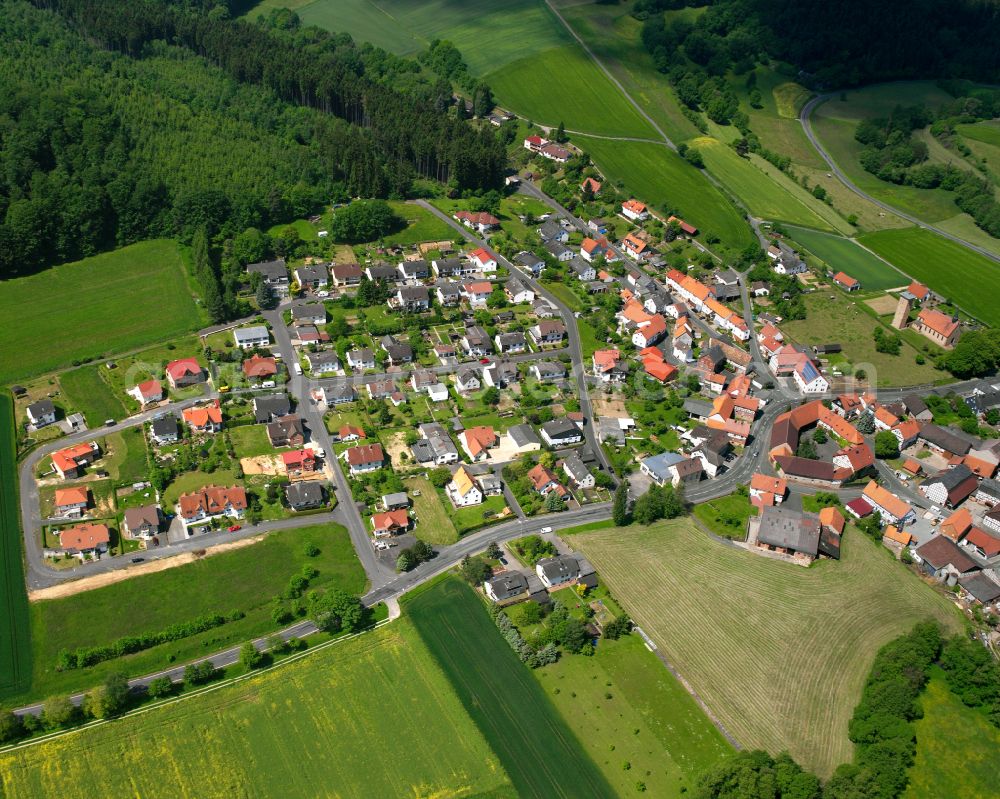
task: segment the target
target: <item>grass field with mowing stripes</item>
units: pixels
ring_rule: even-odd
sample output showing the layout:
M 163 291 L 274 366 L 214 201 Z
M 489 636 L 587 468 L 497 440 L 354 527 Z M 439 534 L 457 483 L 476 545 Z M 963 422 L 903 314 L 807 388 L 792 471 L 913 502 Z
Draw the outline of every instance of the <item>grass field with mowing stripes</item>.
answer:
M 924 229 L 908 228 L 906 229 L 881 231 L 864 235 L 858 238 L 862 243 L 905 272 L 956 304 L 985 323 L 994 326 L 1000 325 L 1000 292 L 994 289 L 1000 284 L 1000 264 Z M 991 286 L 994 290 L 983 290 Z
M 852 758 L 852 746 L 847 736 L 849 722 L 877 649 L 925 618 L 935 618 L 957 632 L 962 622 L 953 607 L 894 560 L 888 552 L 852 528 L 845 535 L 842 561 L 824 561 L 807 568 L 769 559 L 713 541 L 684 518 L 643 528 L 613 529 L 574 536 L 574 544 L 593 563 L 618 601 L 657 643 L 661 651 L 743 746 L 764 748 L 775 753 L 787 748 L 803 766 L 827 777 L 837 765 Z
M 0 756 L 0 790 L 7 799 L 58 795 L 63 799 L 88 799 L 99 796 L 140 796 L 147 799 L 335 796 L 344 799 L 371 799 L 375 797 L 444 797 L 451 799 L 514 799 L 518 795 L 435 661 L 407 619 L 398 621 L 261 675 L 162 707 Z
M 519 660 L 495 626 L 474 591 L 456 578 L 450 577 L 405 600 L 405 617 L 412 621 L 481 732 L 498 757 L 519 796 L 608 797 L 616 795 L 563 719 L 553 706 L 530 671 Z
M 910 782 L 903 799 L 939 799 L 943 797 L 961 797 L 965 799 L 989 799 L 996 796 L 1000 778 L 997 754 L 1000 749 L 1000 730 L 990 725 L 983 713 L 967 707 L 949 689 L 943 671 L 935 670 L 919 700 L 925 714 L 915 722 L 917 741 L 916 760 L 909 773 Z
M 734 205 L 697 170 L 665 146 L 651 143 L 614 141 L 576 135 L 573 140 L 589 153 L 606 177 L 613 182 L 622 181 L 626 190 L 647 204 L 655 207 L 666 206 L 678 209 L 680 216 L 700 229 L 702 236 L 715 234 L 725 245 L 735 249 L 742 249 L 755 241 L 750 228 Z
M 259 542 L 162 571 L 132 578 L 61 599 L 37 601 L 31 604 L 32 636 L 35 669 L 31 692 L 36 697 L 89 688 L 107 674 L 117 671 L 139 676 L 278 629 L 271 616 L 271 601 L 307 563 L 320 572 L 310 583 L 311 587 L 337 586 L 355 595 L 364 592 L 365 576 L 344 528 L 330 523 L 271 533 Z M 82 670 L 55 671 L 59 650 L 101 645 L 133 633 L 158 631 L 176 622 L 187 622 L 207 613 L 226 613 L 242 609 L 246 617 L 206 632 Z M 304 549 L 309 542 L 319 547 L 320 555 L 307 557 Z
M 0 328 L 0 348 L 5 354 L 0 371 L 0 384 L 68 365 L 75 359 L 118 352 L 173 338 L 202 324 L 204 318 L 194 303 L 184 273 L 185 269 L 177 243 L 171 240 L 151 240 L 23 277 L 0 283 L 0 317 L 6 321 Z
M 810 253 L 822 261 L 833 271 L 843 271 L 861 281 L 863 292 L 875 289 L 888 289 L 908 285 L 910 281 L 907 277 L 851 240 L 843 237 L 804 228 L 784 225 L 788 235 Z
M 5 392 L 0 392 L 0 558 L 2 562 L 2 586 L 0 590 L 0 679 L 0 696 L 15 694 L 27 687 L 30 680 L 32 658 L 29 613 L 24 578 L 18 502 L 19 497 L 12 398 Z

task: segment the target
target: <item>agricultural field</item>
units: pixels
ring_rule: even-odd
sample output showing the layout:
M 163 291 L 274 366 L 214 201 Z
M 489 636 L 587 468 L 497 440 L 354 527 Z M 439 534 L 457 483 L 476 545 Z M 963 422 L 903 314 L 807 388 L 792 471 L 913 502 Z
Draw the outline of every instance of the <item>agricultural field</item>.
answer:
M 882 231 L 860 236 L 859 241 L 895 265 L 902 271 L 927 285 L 933 290 L 988 325 L 1000 326 L 1000 292 L 982 291 L 982 285 L 1000 285 L 1000 264 L 926 230 L 915 228 Z
M 481 733 L 495 753 L 519 796 L 567 796 L 610 797 L 616 794 L 582 746 L 576 734 L 587 734 L 585 729 L 574 731 L 559 713 L 529 669 L 522 664 L 489 617 L 479 597 L 466 584 L 451 576 L 404 598 L 404 618 L 411 620 Z
M 850 239 L 809 229 L 785 225 L 786 232 L 791 238 L 833 271 L 843 271 L 861 281 L 863 291 L 876 290 L 885 290 L 909 285 L 910 279 Z
M 554 127 L 562 122 L 567 130 L 598 135 L 654 138 L 657 134 L 649 124 L 624 97 L 578 44 L 568 43 L 521 59 L 484 76 L 502 105 L 536 123 Z
M 619 796 L 631 795 L 642 781 L 649 796 L 672 798 L 685 796 L 698 776 L 733 750 L 693 699 L 635 633 L 618 640 L 601 639 L 593 657 L 566 655 L 554 664 L 532 671 L 550 700 L 571 729 L 584 731 L 580 742 Z
M 198 796 L 208 799 L 242 796 L 314 796 L 325 791 L 345 799 L 412 796 L 469 799 L 513 799 L 518 795 L 495 755 L 411 623 L 404 619 L 249 679 L 114 722 L 0 756 L 0 786 L 8 799 L 58 795 L 70 799 L 129 794 L 146 797 Z
M 171 338 L 198 327 L 205 319 L 193 300 L 186 278 L 184 263 L 177 243 L 166 239 L 147 241 L 0 284 L 0 317 L 10 322 L 0 326 L 0 350 L 8 354 L 0 368 L 0 384 L 70 365 L 75 360 L 128 350 Z
M 954 631 L 962 624 L 955 608 L 897 563 L 890 554 L 852 527 L 845 535 L 842 560 L 820 562 L 808 568 L 768 559 L 715 542 L 684 519 L 621 531 L 613 528 L 574 536 L 574 543 L 594 565 L 618 601 L 656 642 L 662 654 L 682 675 L 732 735 L 746 748 L 760 747 L 776 753 L 786 748 L 799 763 L 826 778 L 853 754 L 846 730 L 877 649 L 921 620 L 933 617 Z
M 0 697 L 16 693 L 27 687 L 31 673 L 32 653 L 29 632 L 29 611 L 24 579 L 21 534 L 19 521 L 18 494 L 13 404 L 9 394 L 0 391 L 0 562 L 2 566 L 2 590 L 0 594 Z
M 96 429 L 103 425 L 107 419 L 119 420 L 128 414 L 122 402 L 114 393 L 101 374 L 105 367 L 101 365 L 90 365 L 77 368 L 60 374 L 59 383 L 65 401 L 75 410 L 83 413 L 89 428 Z
M 915 763 L 909 772 L 909 784 L 903 799 L 935 799 L 948 796 L 960 796 L 964 799 L 988 799 L 995 796 L 1000 778 L 996 756 L 1000 746 L 1000 732 L 989 723 L 982 712 L 967 707 L 949 690 L 943 672 L 937 671 L 927 685 L 920 699 L 924 717 L 916 721 L 917 751 Z
M 651 206 L 675 208 L 684 219 L 700 229 L 702 238 L 711 235 L 717 236 L 725 246 L 735 249 L 742 249 L 755 241 L 750 228 L 734 205 L 698 171 L 663 144 L 613 141 L 577 135 L 573 140 L 587 152 L 609 180 L 623 183 L 630 192 Z
M 336 586 L 359 596 L 365 588 L 365 575 L 353 551 L 346 529 L 332 523 L 270 533 L 264 539 L 181 565 L 62 598 L 31 602 L 31 633 L 34 662 L 31 696 L 41 698 L 55 693 L 87 689 L 111 672 L 123 671 L 132 675 L 144 674 L 177 662 L 183 662 L 277 629 L 271 617 L 272 598 L 284 590 L 290 578 L 308 564 L 320 572 L 309 584 L 314 587 Z M 81 670 L 55 671 L 59 651 L 106 644 L 129 634 L 158 631 L 174 623 L 191 621 L 204 614 L 224 613 L 243 610 L 245 617 L 209 631 Z M 306 556 L 306 546 L 311 543 L 321 550 L 315 557 Z
M 719 179 L 731 192 L 742 200 L 754 216 L 770 220 L 778 220 L 800 224 L 824 230 L 834 230 L 833 224 L 827 218 L 837 219 L 837 214 L 761 158 L 756 161 L 742 158 L 729 146 L 711 137 L 703 136 L 694 139 L 689 143 L 702 153 L 707 169 Z M 769 169 L 773 174 L 766 174 L 763 169 Z
M 878 386 L 901 386 L 931 383 L 945 376 L 930 363 L 917 364 L 915 360 L 919 352 L 904 338 L 899 355 L 880 353 L 875 350 L 874 331 L 881 324 L 837 287 L 825 287 L 818 291 L 804 296 L 807 313 L 806 320 L 786 321 L 780 324 L 787 339 L 804 344 L 840 343 L 844 352 L 829 357 L 831 364 L 840 367 L 846 376 L 859 367 L 866 371 L 868 379 Z M 886 327 L 886 332 L 895 332 Z

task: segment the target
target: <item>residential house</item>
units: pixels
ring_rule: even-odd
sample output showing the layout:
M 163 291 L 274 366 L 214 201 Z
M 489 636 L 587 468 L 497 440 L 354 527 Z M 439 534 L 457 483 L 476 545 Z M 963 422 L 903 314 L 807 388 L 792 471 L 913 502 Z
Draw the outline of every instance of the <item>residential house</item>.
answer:
M 481 388 L 480 373 L 473 365 L 460 368 L 456 373 L 455 378 L 455 384 L 456 388 L 459 392 L 464 394 L 479 390 Z
M 324 350 L 317 352 L 308 352 L 304 353 L 311 374 L 318 376 L 326 374 L 339 374 L 343 372 L 343 365 L 337 352 L 333 350 Z
M 157 505 L 150 504 L 137 507 L 126 508 L 124 512 L 122 531 L 125 536 L 135 539 L 150 540 L 159 534 L 163 520 L 161 510 Z
M 430 306 L 430 298 L 428 289 L 423 286 L 403 286 L 398 288 L 396 293 L 388 302 L 390 308 L 410 312 L 422 312 L 428 310 Z
M 863 499 L 882 517 L 883 521 L 900 527 L 916 519 L 913 509 L 905 502 L 894 495 L 886 489 L 879 485 L 872 479 L 866 486 L 863 492 Z
M 290 508 L 294 511 L 301 511 L 316 508 L 323 506 L 325 501 L 323 488 L 321 483 L 317 481 L 300 481 L 289 484 L 285 489 L 285 495 Z
M 303 448 L 281 453 L 281 460 L 284 471 L 291 478 L 312 474 L 317 470 L 318 461 L 315 452 L 311 449 Z
M 108 550 L 110 542 L 110 530 L 106 525 L 98 523 L 85 523 L 57 531 L 62 552 L 78 558 L 82 561 L 88 558 L 96 558 Z
M 572 483 L 572 484 L 581 489 L 588 489 L 593 488 L 596 484 L 595 478 L 586 465 L 577 453 L 573 452 L 565 456 L 562 460 L 562 466 L 563 470 Z
M 957 319 L 934 309 L 924 308 L 919 312 L 917 319 L 912 326 L 917 332 L 923 335 L 944 349 L 949 349 L 953 348 L 961 333 L 960 325 Z
M 476 481 L 464 466 L 460 466 L 453 475 L 451 482 L 445 487 L 445 493 L 456 507 L 467 507 L 481 504 L 483 500 L 483 493 Z
M 898 441 L 901 450 L 910 446 L 917 441 L 921 428 L 920 423 L 913 419 L 908 419 L 897 424 L 891 431 Z
M 1000 506 L 994 506 L 991 510 L 984 515 L 982 521 L 984 527 L 993 532 L 1000 533 Z
M 474 212 L 463 210 L 459 210 L 453 214 L 453 218 L 460 222 L 466 227 L 483 235 L 500 227 L 500 221 L 498 218 L 487 212 Z
M 329 272 L 326 264 L 318 263 L 314 264 L 309 264 L 297 267 L 294 271 L 294 276 L 296 281 L 302 289 L 317 290 L 324 288 L 329 284 Z
M 376 365 L 373 349 L 367 348 L 356 348 L 347 352 L 347 361 L 352 370 L 357 371 L 362 371 L 374 369 Z
M 963 590 L 965 594 L 987 608 L 997 609 L 1000 596 L 1000 578 L 995 569 L 974 572 L 958 579 L 958 584 Z
M 338 430 L 337 435 L 337 439 L 342 442 L 354 442 L 368 437 L 362 428 L 358 426 L 349 424 L 343 424 Z
M 933 503 L 942 507 L 956 507 L 975 492 L 978 487 L 978 480 L 975 474 L 964 464 L 958 464 L 925 479 L 919 488 L 920 493 L 927 497 Z
M 164 398 L 164 392 L 160 381 L 153 379 L 138 384 L 129 389 L 127 393 L 131 396 L 143 407 L 150 404 L 162 401 Z M 31 406 L 28 406 L 29 420 L 31 417 Z M 52 418 L 54 422 L 55 415 L 53 408 Z M 36 427 L 42 426 L 35 423 Z
M 568 161 L 572 154 L 568 149 L 553 143 L 548 143 L 538 150 L 538 154 L 548 159 L 560 163 L 564 163 Z
M 219 516 L 227 516 L 241 519 L 248 506 L 246 492 L 241 486 L 221 487 L 212 485 L 191 493 L 180 495 L 178 503 L 178 514 L 186 526 L 194 525 Z
M 557 241 L 547 241 L 544 245 L 547 252 L 556 260 L 560 262 L 567 262 L 572 260 L 576 257 L 574 251 L 570 249 L 562 243 Z
M 758 507 L 781 504 L 787 493 L 787 481 L 779 477 L 774 477 L 760 473 L 755 473 L 751 478 L 749 495 L 751 503 Z
M 305 442 L 305 430 L 303 420 L 298 415 L 290 414 L 278 418 L 274 421 L 267 424 L 266 433 L 270 442 L 273 447 L 302 447 Z
M 955 456 L 965 456 L 971 449 L 971 444 L 948 429 L 939 426 L 933 423 L 928 423 L 921 428 L 918 439 L 926 444 L 929 449 L 940 454 L 947 454 Z
M 544 260 L 540 258 L 532 252 L 522 251 L 515 256 L 514 263 L 528 271 L 535 277 L 539 276 L 543 271 L 545 264 Z
M 833 277 L 833 282 L 846 291 L 851 292 L 860 290 L 861 286 L 860 282 L 856 279 L 848 275 L 842 271 L 839 271 Z
M 427 279 L 430 275 L 430 268 L 427 262 L 423 260 L 403 261 L 398 266 L 398 272 L 403 282 L 414 284 Z
M 308 345 L 317 344 L 327 338 L 325 333 L 321 333 L 314 325 L 299 325 L 291 329 L 291 336 L 294 342 L 303 345 Z
M 984 479 L 980 483 L 974 496 L 975 500 L 991 507 L 996 507 L 1000 502 L 1000 482 L 992 479 Z
M 432 267 L 435 274 L 440 278 L 448 278 L 461 277 L 469 274 L 473 274 L 475 270 L 473 266 L 460 258 L 445 259 L 432 261 Z
M 543 559 L 538 561 L 535 568 L 536 574 L 546 589 L 553 589 L 559 586 L 576 582 L 592 587 L 596 585 L 596 575 L 589 563 L 578 557 L 562 555 Z
M 237 328 L 233 330 L 233 334 L 236 346 L 243 350 L 247 350 L 259 347 L 265 347 L 269 345 L 270 339 L 269 331 L 265 325 L 255 325 L 242 328 Z
M 179 432 L 176 416 L 168 414 L 153 420 L 150 429 L 150 436 L 154 443 L 158 445 L 163 445 L 174 443 L 179 440 Z
M 651 252 L 647 241 L 641 238 L 633 232 L 626 235 L 622 242 L 622 247 L 627 255 L 636 261 L 640 261 L 646 258 Z
M 516 364 L 509 361 L 495 361 L 482 367 L 482 381 L 486 386 L 501 388 L 517 383 L 519 380 L 519 372 Z
M 363 272 L 359 264 L 355 263 L 348 263 L 344 264 L 335 264 L 331 266 L 330 270 L 333 286 L 342 287 L 356 286 L 360 284 Z
M 36 428 L 40 428 L 53 423 L 56 421 L 56 409 L 53 402 L 49 399 L 42 399 L 27 405 L 26 412 L 30 424 Z
M 407 510 L 399 509 L 374 514 L 371 519 L 373 534 L 376 538 L 381 538 L 404 533 L 410 528 L 411 521 Z
M 529 328 L 528 334 L 532 340 L 537 346 L 561 344 L 566 336 L 566 327 L 561 321 L 553 320 L 541 320 L 539 323 Z
M 167 364 L 165 370 L 168 382 L 172 388 L 179 389 L 206 381 L 206 372 L 195 358 L 185 358 L 173 361 Z
M 621 204 L 621 214 L 631 221 L 636 222 L 644 221 L 649 218 L 649 212 L 644 204 L 634 199 L 630 199 Z
M 286 262 L 282 259 L 273 261 L 251 264 L 247 266 L 248 274 L 260 274 L 263 283 L 269 287 L 273 294 L 279 297 L 288 297 L 290 282 Z
M 599 195 L 602 187 L 602 183 L 594 178 L 587 176 L 580 185 L 580 190 L 583 195 L 585 195 L 589 192 L 593 196 Z
M 252 383 L 256 383 L 273 381 L 278 371 L 277 363 L 275 358 L 256 355 L 242 362 L 242 370 L 245 377 Z
M 556 476 L 550 469 L 540 463 L 531 468 L 526 475 L 535 491 L 542 496 L 546 496 L 551 492 L 555 491 L 560 497 L 565 499 L 568 495 L 568 491 L 561 484 Z
M 499 439 L 491 426 L 476 426 L 465 429 L 458 435 L 459 441 L 467 456 L 471 462 L 478 462 L 489 457 L 489 449 L 496 446 Z
M 540 428 L 541 436 L 545 443 L 553 447 L 562 447 L 578 443 L 583 440 L 583 433 L 577 425 L 565 418 L 560 418 L 544 423 Z
M 381 444 L 363 444 L 348 449 L 344 452 L 343 457 L 352 475 L 374 471 L 382 467 L 385 461 L 384 451 Z
M 485 308 L 493 290 L 493 285 L 488 281 L 473 281 L 463 284 L 462 289 L 463 294 L 472 308 Z
M 459 452 L 447 431 L 441 424 L 435 423 L 420 424 L 418 428 L 421 438 L 411 446 L 411 451 L 416 462 L 422 465 L 432 464 L 438 466 L 459 462 Z
M 511 276 L 504 285 L 504 290 L 508 300 L 514 304 L 533 303 L 535 298 L 535 293 L 520 280 L 515 276 Z
M 263 424 L 288 415 L 291 410 L 289 395 L 282 393 L 254 397 L 252 404 L 256 424 Z
M 666 361 L 663 352 L 655 347 L 648 347 L 641 350 L 639 354 L 642 360 L 643 368 L 648 379 L 655 380 L 662 384 L 672 380 L 678 373 L 677 368 Z
M 493 348 L 491 340 L 485 329 L 477 325 L 471 325 L 466 328 L 461 342 L 465 351 L 469 356 L 478 358 L 493 353 Z
M 603 238 L 599 240 L 588 237 L 585 237 L 581 245 L 580 255 L 583 260 L 590 264 L 598 258 L 606 258 L 611 251 L 609 242 Z M 596 278 L 596 272 L 591 270 L 593 276 L 585 279 L 592 280 Z
M 528 593 L 528 582 L 524 575 L 515 571 L 505 571 L 490 577 L 483 585 L 484 593 L 493 603 L 505 603 L 517 599 L 527 597 Z
M 497 333 L 494 339 L 497 351 L 502 354 L 513 354 L 526 352 L 528 347 L 527 341 L 524 334 L 520 332 L 509 332 L 507 333 Z
M 340 386 L 321 387 L 314 392 L 314 395 L 317 400 L 327 406 L 334 406 L 342 404 L 354 402 L 356 398 L 356 394 L 354 386 L 350 385 L 338 385 Z
M 663 486 L 674 481 L 675 474 L 672 470 L 673 466 L 685 460 L 684 456 L 674 452 L 665 452 L 657 455 L 646 457 L 639 462 L 640 472 L 648 476 L 656 485 Z
M 312 304 L 296 305 L 291 307 L 291 317 L 293 325 L 324 325 L 327 320 L 327 314 L 325 306 L 319 302 Z
M 995 537 L 978 527 L 971 527 L 961 544 L 970 549 L 985 560 L 991 560 L 1000 554 L 1000 538 Z
M 370 399 L 374 400 L 387 399 L 397 392 L 397 388 L 395 382 L 391 379 L 385 380 L 375 380 L 365 384 Z
M 544 222 L 537 232 L 542 241 L 547 243 L 554 242 L 565 244 L 569 238 L 569 231 L 556 219 L 550 218 Z
M 379 263 L 367 267 L 364 271 L 368 278 L 373 281 L 380 281 L 386 284 L 390 283 L 394 283 L 400 280 L 401 276 L 398 268 L 386 263 Z
M 412 362 L 413 358 L 413 350 L 410 344 L 397 341 L 393 336 L 385 336 L 380 340 L 380 345 L 387 355 L 387 359 L 390 365 L 398 365 Z
M 460 302 L 462 297 L 462 291 L 458 284 L 449 282 L 439 282 L 436 287 L 435 290 L 438 301 L 442 306 L 449 307 L 457 306 Z
M 973 518 L 970 512 L 967 508 L 959 508 L 943 520 L 939 528 L 939 533 L 946 536 L 956 542 L 958 542 L 972 529 L 973 523 Z
M 566 368 L 562 363 L 555 361 L 539 361 L 532 364 L 529 370 L 536 380 L 540 382 L 552 382 L 562 380 L 566 378 L 567 372 Z
M 627 364 L 622 358 L 621 352 L 616 349 L 605 349 L 595 351 L 592 356 L 592 367 L 594 375 L 603 383 L 620 383 L 626 379 L 628 373 Z
M 219 402 L 216 398 L 213 402 L 184 409 L 182 413 L 183 419 L 194 433 L 218 433 L 222 428 L 223 417 Z
M 89 491 L 84 485 L 65 488 L 57 488 L 54 493 L 53 505 L 54 509 L 54 516 L 62 518 L 79 518 L 85 514 L 89 503 Z
M 478 272 L 487 273 L 496 272 L 498 263 L 496 256 L 484 248 L 478 248 L 469 254 L 469 260 Z
M 919 395 L 912 394 L 904 397 L 903 402 L 906 412 L 911 416 L 918 421 L 925 422 L 933 421 L 933 414 L 923 399 Z

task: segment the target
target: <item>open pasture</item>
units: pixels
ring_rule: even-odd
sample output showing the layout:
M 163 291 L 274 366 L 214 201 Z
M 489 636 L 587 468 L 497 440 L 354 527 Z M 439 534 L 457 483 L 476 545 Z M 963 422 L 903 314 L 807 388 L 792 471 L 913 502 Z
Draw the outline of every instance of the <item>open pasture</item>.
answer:
M 841 561 L 822 561 L 809 568 L 768 559 L 715 542 L 684 519 L 621 531 L 614 528 L 574 536 L 574 543 L 594 565 L 619 602 L 648 634 L 733 736 L 746 748 L 761 747 L 776 753 L 786 748 L 803 765 L 827 778 L 836 766 L 852 758 L 852 745 L 847 736 L 848 724 L 877 649 L 921 620 L 934 617 L 955 631 L 961 624 L 955 609 L 896 562 L 889 553 L 853 528 L 846 533 Z
M 785 226 L 790 237 L 810 253 L 825 263 L 827 267 L 835 272 L 843 271 L 861 281 L 863 291 L 888 289 L 908 285 L 910 281 L 907 277 L 850 239 L 800 227 Z

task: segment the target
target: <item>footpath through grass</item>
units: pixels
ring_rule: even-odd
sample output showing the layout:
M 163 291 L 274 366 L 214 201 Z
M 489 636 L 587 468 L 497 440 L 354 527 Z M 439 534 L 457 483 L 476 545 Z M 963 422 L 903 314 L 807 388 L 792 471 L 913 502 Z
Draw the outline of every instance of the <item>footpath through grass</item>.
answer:
M 917 751 L 915 762 L 909 773 L 909 784 L 903 799 L 939 799 L 943 797 L 961 797 L 965 799 L 993 799 L 1000 788 L 1000 730 L 990 725 L 983 713 L 967 707 L 949 689 L 943 672 L 936 668 L 919 700 L 924 712 L 923 718 L 916 721 Z
M 16 458 L 13 404 L 10 394 L 0 391 L 0 555 L 2 582 L 0 589 L 0 697 L 18 693 L 27 686 L 31 672 L 31 650 L 30 625 L 23 567 Z
M 203 321 L 186 281 L 185 268 L 177 242 L 163 239 L 143 242 L 73 263 L 60 265 L 26 277 L 0 282 L 0 350 L 5 354 L 0 363 L 0 384 L 68 365 L 74 360 L 128 350 L 168 339 L 198 327 Z
M 405 600 L 405 617 L 411 619 L 485 739 L 493 748 L 519 796 L 608 797 L 616 795 L 568 725 L 553 706 L 542 687 L 501 636 L 472 588 L 451 576 Z
M 845 534 L 842 561 L 822 561 L 808 568 L 773 560 L 713 541 L 686 518 L 623 531 L 615 528 L 574 536 L 574 543 L 594 565 L 618 601 L 643 628 L 733 736 L 746 748 L 760 747 L 776 753 L 786 748 L 800 764 L 826 778 L 839 765 L 852 759 L 853 746 L 848 738 L 848 725 L 877 649 L 924 619 L 936 619 L 955 632 L 962 623 L 954 607 L 892 558 L 891 554 L 852 527 Z
M 915 228 L 881 231 L 864 235 L 859 238 L 862 243 L 910 275 L 990 326 L 1000 326 L 1000 264 L 927 230 Z
M 517 796 L 498 761 L 410 622 L 403 619 L 262 675 L 160 708 L 0 756 L 0 784 L 7 799 L 59 796 L 63 799 L 89 799 L 100 796 L 141 796 L 147 799 L 334 796 L 350 799 L 381 797 L 450 797 L 457 799 L 513 799 Z
M 272 601 L 307 564 L 320 572 L 308 585 L 314 587 L 336 586 L 359 596 L 365 588 L 365 574 L 357 560 L 345 528 L 330 523 L 270 533 L 263 540 L 185 564 L 59 599 L 38 601 L 31 604 L 34 672 L 30 696 L 39 697 L 91 688 L 107 674 L 121 670 L 134 677 L 189 660 L 279 628 L 271 616 Z M 235 609 L 246 613 L 245 617 L 206 632 L 80 670 L 56 671 L 59 651 L 109 644 L 120 637 L 143 632 L 157 632 L 172 624 L 188 622 L 207 613 L 227 614 Z M 308 544 L 314 544 L 321 552 L 312 558 L 305 553 Z

